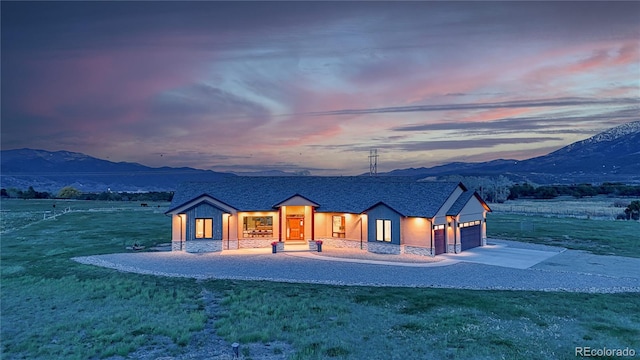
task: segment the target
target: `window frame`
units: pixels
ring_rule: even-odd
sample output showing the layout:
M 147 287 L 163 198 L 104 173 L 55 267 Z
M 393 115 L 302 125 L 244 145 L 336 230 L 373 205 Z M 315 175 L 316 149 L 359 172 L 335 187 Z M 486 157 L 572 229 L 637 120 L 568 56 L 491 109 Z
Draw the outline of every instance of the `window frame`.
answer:
M 344 215 L 333 215 L 332 218 L 332 237 L 337 238 L 345 238 L 346 236 L 346 219 Z M 335 226 L 335 224 L 336 226 L 336 218 L 340 218 L 340 225 L 337 231 Z
M 242 220 L 243 238 L 264 237 L 273 237 L 274 231 L 274 215 L 244 215 Z M 257 220 L 264 221 L 264 224 L 257 225 L 255 224 Z
M 195 218 L 194 235 L 194 239 L 213 239 L 213 218 Z
M 481 220 L 474 220 L 476 221 L 472 221 L 460 223 L 458 225 L 459 228 L 464 228 L 479 225 L 481 225 Z
M 393 232 L 392 220 L 388 219 L 376 219 L 376 241 L 387 242 L 392 242 L 392 230 Z

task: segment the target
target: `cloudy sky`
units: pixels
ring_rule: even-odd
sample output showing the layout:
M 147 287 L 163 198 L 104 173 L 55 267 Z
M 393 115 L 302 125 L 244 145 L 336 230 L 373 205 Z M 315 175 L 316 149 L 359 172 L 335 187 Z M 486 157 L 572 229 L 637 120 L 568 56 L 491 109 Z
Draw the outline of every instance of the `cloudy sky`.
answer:
M 523 159 L 544 154 L 608 128 L 640 118 L 640 2 L 281 2 L 1 2 L 1 149 L 25 148 L 75 151 L 114 161 L 132 161 L 151 166 L 185 166 L 225 171 L 308 170 L 317 175 L 351 175 L 368 171 L 369 149 L 378 148 L 380 171 L 409 167 L 432 166 L 453 161 L 481 161 L 503 158 Z

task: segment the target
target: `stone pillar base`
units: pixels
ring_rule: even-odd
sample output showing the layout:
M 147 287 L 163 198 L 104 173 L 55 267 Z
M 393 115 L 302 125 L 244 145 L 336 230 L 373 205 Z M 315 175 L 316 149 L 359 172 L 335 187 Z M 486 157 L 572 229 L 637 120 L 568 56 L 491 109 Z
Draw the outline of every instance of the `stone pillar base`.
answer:
M 179 240 L 177 241 L 172 241 L 171 246 L 172 244 L 172 251 L 184 251 L 184 241 Z
M 317 251 L 317 245 L 315 241 L 308 240 L 310 241 L 308 241 L 308 246 L 310 251 Z
M 222 240 L 222 249 L 225 250 L 235 250 L 239 249 L 239 241 L 237 240 Z

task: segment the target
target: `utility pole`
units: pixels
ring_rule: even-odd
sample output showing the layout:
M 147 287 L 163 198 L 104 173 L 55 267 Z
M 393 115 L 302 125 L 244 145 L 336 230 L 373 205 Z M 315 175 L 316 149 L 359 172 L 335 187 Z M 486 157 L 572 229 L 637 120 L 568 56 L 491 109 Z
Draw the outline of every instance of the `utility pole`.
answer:
M 370 176 L 377 176 L 377 160 L 379 155 L 377 153 L 377 149 L 371 149 L 369 154 Z

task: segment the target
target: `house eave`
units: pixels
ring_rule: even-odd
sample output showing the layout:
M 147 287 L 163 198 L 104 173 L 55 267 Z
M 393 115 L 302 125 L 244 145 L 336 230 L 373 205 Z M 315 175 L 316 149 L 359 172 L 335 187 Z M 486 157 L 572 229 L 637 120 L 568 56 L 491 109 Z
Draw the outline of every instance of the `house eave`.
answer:
M 239 210 L 224 202 L 219 200 L 208 194 L 205 193 L 200 195 L 178 205 L 171 208 L 165 212 L 165 215 L 173 215 L 181 213 L 198 205 L 199 204 L 204 202 L 210 205 L 215 207 L 224 212 L 229 213 L 237 212 Z

